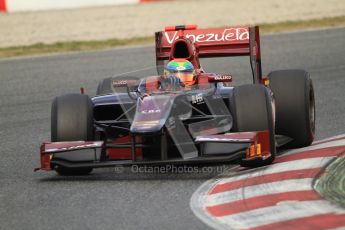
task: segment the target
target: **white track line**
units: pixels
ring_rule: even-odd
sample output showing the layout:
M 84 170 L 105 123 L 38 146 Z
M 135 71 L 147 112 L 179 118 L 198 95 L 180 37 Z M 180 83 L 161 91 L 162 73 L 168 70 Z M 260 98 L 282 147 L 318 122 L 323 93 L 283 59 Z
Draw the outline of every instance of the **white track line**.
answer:
M 265 169 L 261 168 L 257 171 L 251 173 L 245 172 L 247 173 L 239 176 L 230 177 L 232 178 L 221 179 L 217 181 L 217 185 L 219 185 L 235 181 L 243 180 L 254 177 L 261 176 L 269 174 L 284 172 L 294 170 L 310 169 L 315 168 L 319 168 L 325 165 L 326 163 L 335 158 L 336 157 L 320 157 L 316 158 L 311 158 L 285 162 L 274 164 L 264 168 Z
M 325 167 L 331 160 L 337 157 L 330 156 L 328 157 L 319 157 L 296 160 L 286 162 L 278 163 L 262 168 L 237 172 L 235 172 L 233 168 L 230 172 L 222 174 L 220 178 L 208 180 L 196 190 L 191 199 L 190 206 L 195 215 L 205 223 L 210 226 L 216 229 L 244 229 L 266 225 L 299 218 L 310 217 L 322 214 L 330 214 L 345 213 L 344 209 L 332 204 L 326 200 L 306 201 L 292 201 L 282 202 L 272 206 L 255 209 L 240 213 L 219 217 L 212 216 L 205 208 L 218 204 L 222 204 L 235 201 L 248 199 L 248 198 L 284 192 L 292 191 L 311 190 L 313 178 L 280 181 L 278 182 L 265 183 L 213 194 L 208 194 L 216 186 L 231 182 L 244 180 L 255 177 L 277 173 L 286 172 L 293 170 L 313 169 Z M 283 156 L 287 156 L 293 154 L 299 154 L 303 155 L 304 151 L 316 150 L 330 147 L 345 146 L 345 139 L 337 140 L 334 139 L 345 138 L 345 135 L 340 135 L 323 140 L 318 141 L 312 146 L 304 148 L 287 151 Z M 345 228 L 341 227 L 335 229 L 340 230 Z
M 252 210 L 250 211 L 218 218 L 217 219 L 224 224 L 232 228 L 239 229 L 244 229 L 256 227 L 260 226 L 294 219 L 299 218 L 308 217 L 321 214 L 334 213 L 338 214 L 345 213 L 343 209 L 337 207 L 324 200 L 317 201 L 309 201 L 287 202 L 282 203 L 275 206 L 268 207 Z
M 297 191 L 312 190 L 312 186 L 311 186 L 313 178 L 306 178 L 302 179 L 298 179 L 278 181 L 279 182 L 266 183 L 233 190 L 204 196 L 204 206 L 212 206 L 236 201 L 243 200 L 259 196 L 274 194 L 282 193 L 286 192 Z
M 333 141 L 337 139 L 344 138 L 345 140 L 345 134 L 340 134 L 342 135 L 339 135 L 328 138 L 321 140 L 315 141 L 311 144 L 316 145 L 319 143 L 325 142 L 329 142 Z
M 345 227 L 340 227 L 338 228 L 334 228 L 328 230 L 345 230 Z
M 286 156 L 297 153 L 301 153 L 305 151 L 316 150 L 325 148 L 341 146 L 345 146 L 345 140 L 335 140 L 337 141 L 332 141 L 320 144 L 313 145 L 308 147 L 298 149 L 294 149 L 283 154 L 282 156 Z

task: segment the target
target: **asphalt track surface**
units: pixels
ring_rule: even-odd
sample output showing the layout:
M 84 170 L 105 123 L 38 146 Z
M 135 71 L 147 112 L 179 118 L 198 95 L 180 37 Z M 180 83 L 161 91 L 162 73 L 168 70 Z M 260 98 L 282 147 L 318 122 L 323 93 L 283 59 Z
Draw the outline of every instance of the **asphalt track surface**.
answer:
M 112 75 L 154 65 L 154 56 L 153 47 L 131 48 L 27 58 L 6 59 L 0 60 L 0 157 L 0 229 L 156 229 L 209 229 L 194 216 L 189 206 L 191 195 L 204 181 L 217 175 L 216 168 L 210 173 L 133 173 L 128 169 L 121 173 L 117 173 L 110 169 L 97 169 L 92 175 L 85 177 L 61 177 L 52 172 L 33 172 L 33 168 L 39 165 L 39 146 L 41 142 L 50 138 L 50 103 L 56 95 L 78 91 L 80 86 L 84 86 L 87 92 L 93 95 L 99 80 Z M 271 70 L 293 68 L 303 68 L 310 72 L 315 85 L 317 116 L 317 140 L 335 135 L 345 133 L 345 28 L 262 36 L 262 59 L 264 75 Z M 250 70 L 247 57 L 236 59 L 215 59 L 203 61 L 204 69 L 224 73 L 232 73 L 235 81 L 241 83 L 250 78 Z

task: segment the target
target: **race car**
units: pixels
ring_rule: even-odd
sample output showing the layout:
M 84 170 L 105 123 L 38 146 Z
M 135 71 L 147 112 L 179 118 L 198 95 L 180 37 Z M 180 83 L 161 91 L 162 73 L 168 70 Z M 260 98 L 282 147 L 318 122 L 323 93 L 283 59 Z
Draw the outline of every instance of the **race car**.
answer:
M 42 143 L 40 151 L 41 166 L 35 170 L 53 170 L 62 175 L 78 175 L 89 174 L 93 168 L 139 165 L 196 164 L 217 162 L 222 163 L 237 160 L 243 167 L 256 167 L 271 164 L 274 160 L 278 147 L 295 148 L 310 145 L 314 139 L 315 129 L 315 105 L 313 85 L 309 73 L 298 69 L 273 71 L 266 76 L 262 76 L 259 27 L 231 27 L 207 29 L 198 29 L 196 25 L 180 25 L 178 26 L 167 26 L 164 31 L 155 32 L 155 44 L 156 62 L 155 73 L 145 74 L 139 71 L 103 79 L 98 86 L 96 96 L 91 98 L 83 92 L 59 96 L 54 99 L 51 110 L 51 141 Z M 231 74 L 208 73 L 201 67 L 200 59 L 207 57 L 233 57 L 235 56 L 249 56 L 249 68 L 251 68 L 253 83 L 239 86 L 232 85 L 237 78 Z

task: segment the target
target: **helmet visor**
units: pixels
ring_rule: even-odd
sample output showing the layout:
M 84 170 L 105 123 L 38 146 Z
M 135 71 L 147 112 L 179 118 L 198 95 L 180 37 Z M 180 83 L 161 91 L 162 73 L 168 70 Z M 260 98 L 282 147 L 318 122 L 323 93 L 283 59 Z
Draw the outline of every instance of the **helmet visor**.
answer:
M 195 83 L 195 77 L 194 70 L 176 70 L 166 69 L 165 71 L 165 75 L 168 77 L 172 76 L 177 77 L 186 85 L 191 85 Z
M 194 84 L 194 74 L 189 72 L 188 73 L 186 72 L 177 72 L 175 76 L 179 78 L 180 78 L 181 82 L 182 82 L 186 85 L 190 85 Z

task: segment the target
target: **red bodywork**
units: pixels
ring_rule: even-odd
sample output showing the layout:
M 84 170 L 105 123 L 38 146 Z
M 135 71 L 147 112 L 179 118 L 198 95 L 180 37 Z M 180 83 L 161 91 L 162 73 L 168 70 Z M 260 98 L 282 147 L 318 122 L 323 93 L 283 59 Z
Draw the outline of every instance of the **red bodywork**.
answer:
M 52 170 L 51 165 L 52 154 L 60 152 L 74 151 L 78 150 L 87 149 L 95 149 L 99 148 L 100 149 L 105 148 L 107 158 L 110 160 L 130 160 L 132 157 L 130 148 L 118 148 L 116 149 L 106 148 L 103 141 L 71 141 L 69 142 L 46 142 L 41 145 L 40 150 L 41 167 L 34 169 L 37 170 Z M 130 143 L 131 140 L 130 135 L 118 138 L 110 144 L 121 144 Z M 136 159 L 142 160 L 142 149 L 138 148 L 136 152 Z M 137 142 L 140 142 L 141 138 L 139 136 L 135 138 Z
M 112 160 L 127 160 L 131 159 L 131 149 L 129 148 L 122 148 L 112 149 L 108 148 L 110 149 L 106 149 L 107 152 L 107 156 Z M 129 135 L 126 136 L 115 139 L 117 140 L 112 143 L 116 144 L 121 144 L 130 143 L 131 139 Z M 138 147 L 137 146 L 136 155 L 136 159 L 141 160 L 142 160 L 142 149 Z M 136 143 L 141 142 L 141 137 L 139 136 L 136 137 Z
M 265 159 L 271 156 L 270 149 L 269 135 L 269 131 L 258 131 L 256 132 L 249 132 L 231 133 L 215 135 L 198 136 L 195 141 L 200 143 L 203 142 L 209 142 L 232 143 L 236 143 L 249 142 L 250 146 L 246 152 L 246 160 L 251 160 L 257 158 L 261 158 Z
M 103 141 L 73 141 L 69 142 L 46 142 L 41 145 L 40 149 L 41 167 L 39 168 L 35 168 L 35 172 L 37 170 L 52 170 L 50 162 L 54 153 L 70 151 L 71 151 L 94 148 L 102 148 L 103 146 Z
M 259 27 L 233 27 L 204 29 L 196 29 L 196 25 L 187 25 L 185 26 L 166 27 L 165 31 L 156 32 L 155 36 L 156 44 L 156 57 L 157 65 L 159 65 L 165 60 L 170 60 L 181 57 L 178 48 L 182 47 L 186 48 L 187 53 L 183 53 L 183 57 L 193 63 L 194 67 L 200 72 L 204 72 L 201 68 L 199 58 L 208 57 L 244 56 L 250 56 L 252 68 L 253 68 L 254 82 L 257 83 L 262 83 L 261 55 L 260 46 Z

